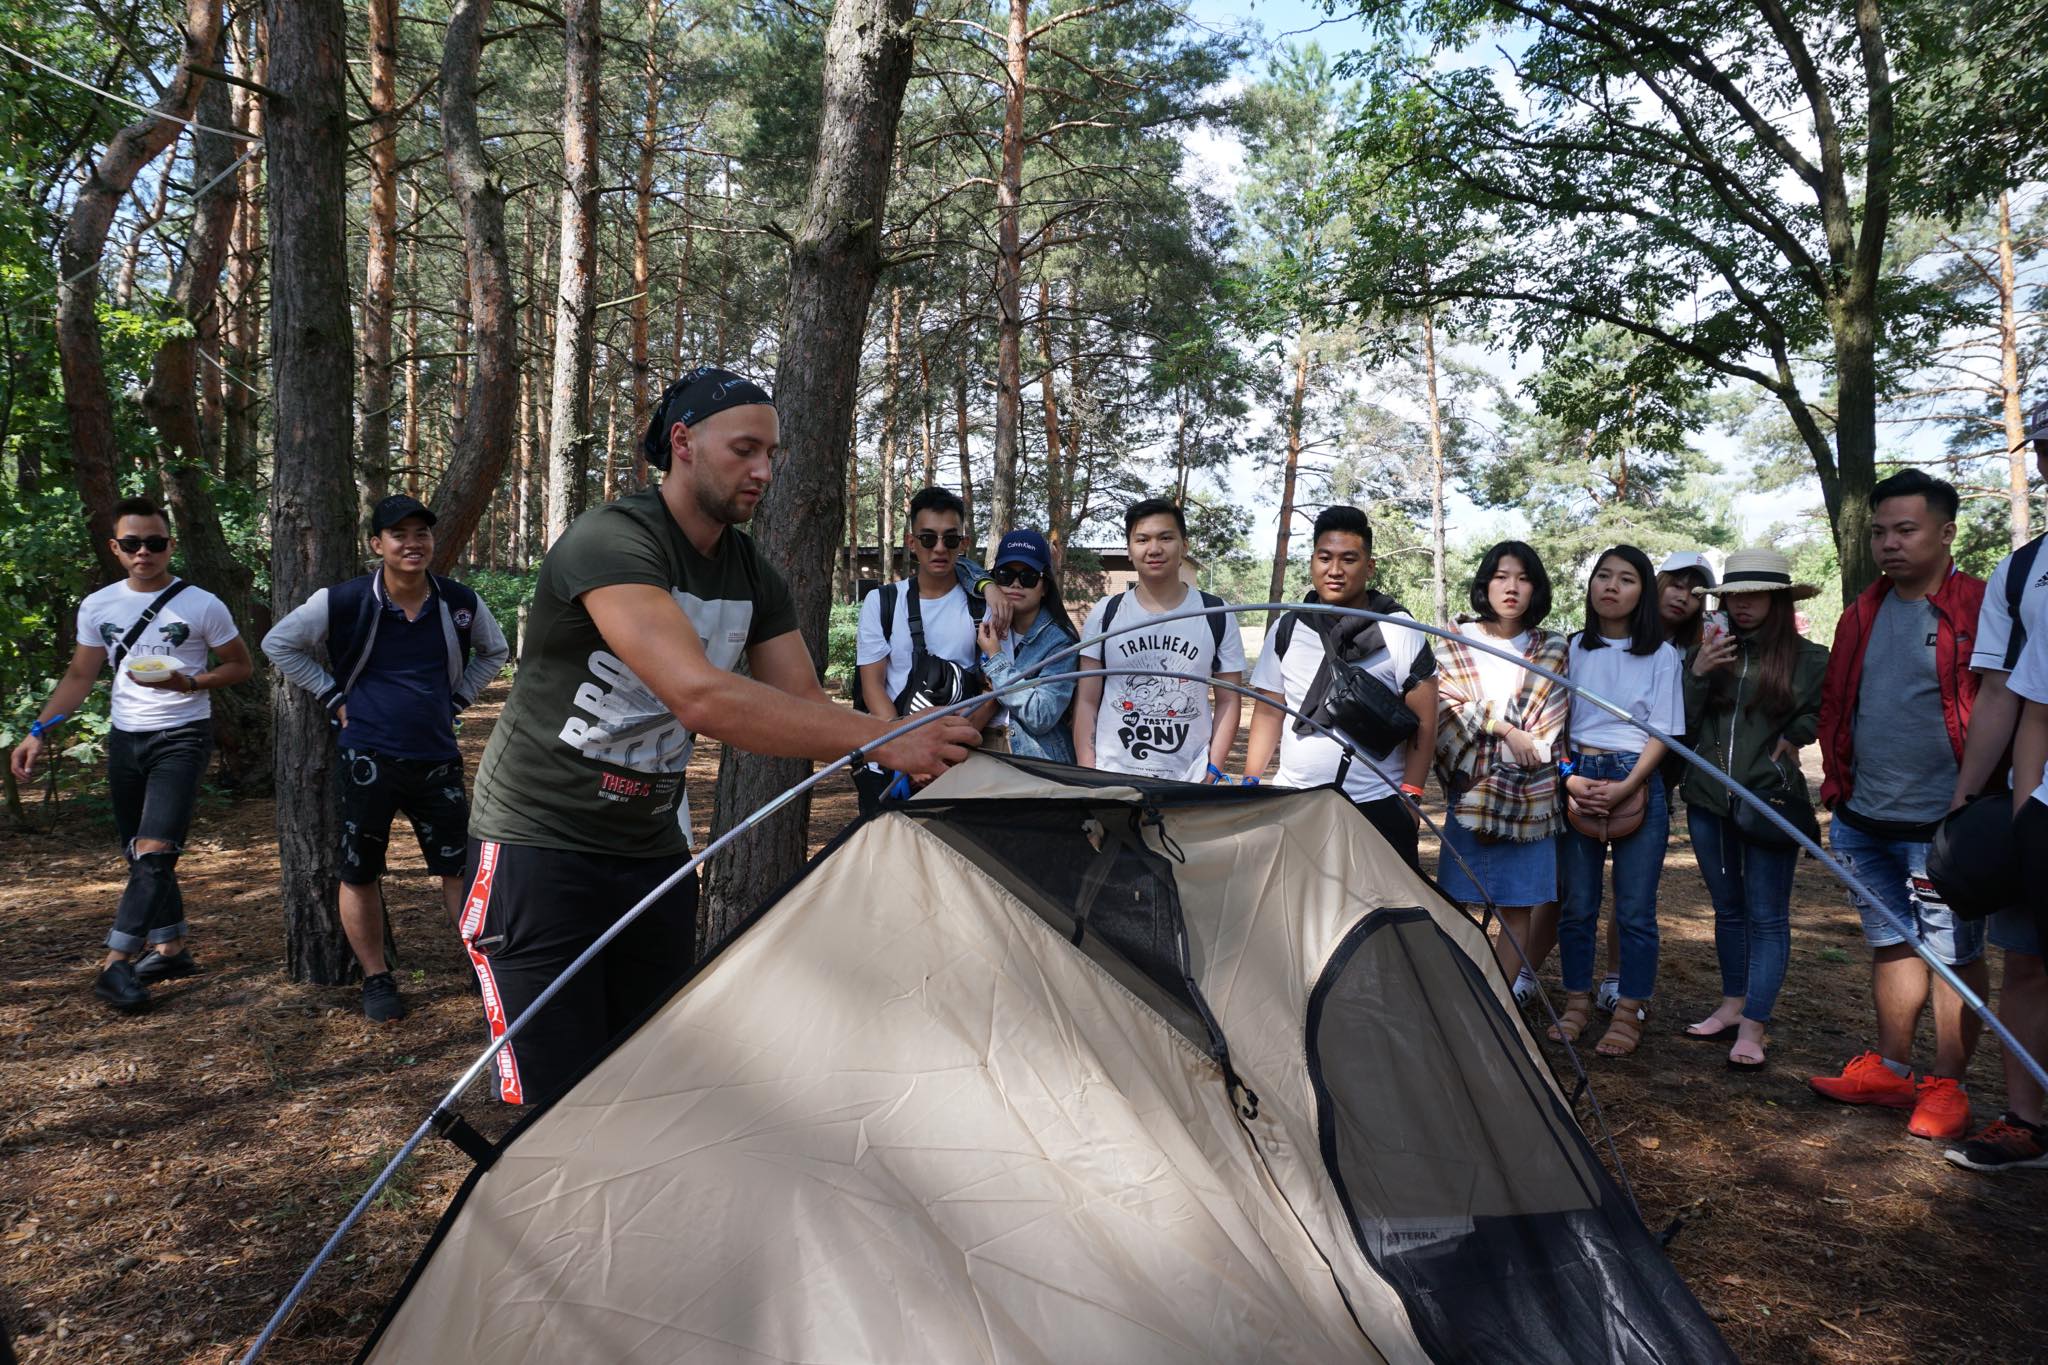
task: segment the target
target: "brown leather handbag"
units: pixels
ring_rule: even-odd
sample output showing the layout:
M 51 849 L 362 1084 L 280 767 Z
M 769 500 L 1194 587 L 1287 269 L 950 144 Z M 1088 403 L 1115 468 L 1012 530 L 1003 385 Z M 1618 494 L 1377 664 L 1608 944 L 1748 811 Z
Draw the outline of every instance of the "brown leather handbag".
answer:
M 1637 786 L 1618 806 L 1601 815 L 1589 811 L 1567 791 L 1566 796 L 1566 815 L 1571 827 L 1583 836 L 1601 843 L 1610 843 L 1630 836 L 1642 826 L 1647 815 L 1648 793 L 1646 784 Z

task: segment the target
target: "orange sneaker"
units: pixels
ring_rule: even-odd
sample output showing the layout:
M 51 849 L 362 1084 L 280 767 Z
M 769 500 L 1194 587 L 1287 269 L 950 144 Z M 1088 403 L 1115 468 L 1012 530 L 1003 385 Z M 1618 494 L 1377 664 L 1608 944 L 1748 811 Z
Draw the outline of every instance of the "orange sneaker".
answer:
M 1825 1098 L 1849 1104 L 1871 1104 L 1896 1108 L 1913 1108 L 1916 1103 L 1916 1088 L 1912 1076 L 1900 1077 L 1887 1066 L 1877 1052 L 1868 1050 L 1848 1063 L 1838 1077 L 1810 1077 L 1809 1083 L 1813 1090 Z
M 1918 1096 L 1907 1130 L 1915 1136 L 1930 1139 L 1947 1139 L 1961 1137 L 1969 1130 L 1970 1106 L 1968 1095 L 1954 1077 L 1922 1076 L 1918 1084 Z

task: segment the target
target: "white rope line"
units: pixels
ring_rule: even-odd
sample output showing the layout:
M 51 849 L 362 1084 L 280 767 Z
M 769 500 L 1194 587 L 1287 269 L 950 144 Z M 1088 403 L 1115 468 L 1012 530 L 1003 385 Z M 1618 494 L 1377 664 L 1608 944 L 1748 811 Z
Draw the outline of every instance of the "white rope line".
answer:
M 205 132 L 247 142 L 262 143 L 260 137 L 238 131 L 219 129 L 163 111 L 91 85 L 5 43 L 0 43 L 0 49 L 19 60 L 82 89 L 106 99 L 160 119 L 172 121 Z
M 260 400 L 267 399 L 267 395 L 228 369 L 223 363 L 207 352 L 205 348 L 194 345 L 194 351 L 209 364 L 214 366 L 223 376 L 242 387 L 253 396 Z

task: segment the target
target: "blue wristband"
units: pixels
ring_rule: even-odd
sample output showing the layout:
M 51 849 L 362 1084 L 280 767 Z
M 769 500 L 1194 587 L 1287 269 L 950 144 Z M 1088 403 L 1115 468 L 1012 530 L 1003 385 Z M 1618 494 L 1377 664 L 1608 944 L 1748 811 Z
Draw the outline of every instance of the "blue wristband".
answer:
M 1207 764 L 1207 775 L 1220 782 L 1227 780 L 1225 773 L 1212 763 Z
M 1568 778 L 1575 773 L 1575 765 L 1570 759 L 1560 759 L 1557 764 L 1560 779 Z
M 67 713 L 58 713 L 45 721 L 34 721 L 29 728 L 29 736 L 33 738 L 39 738 L 44 734 L 54 730 L 67 719 Z
M 1241 785 L 1255 787 L 1260 785 L 1261 779 L 1256 775 L 1247 774 L 1243 777 Z

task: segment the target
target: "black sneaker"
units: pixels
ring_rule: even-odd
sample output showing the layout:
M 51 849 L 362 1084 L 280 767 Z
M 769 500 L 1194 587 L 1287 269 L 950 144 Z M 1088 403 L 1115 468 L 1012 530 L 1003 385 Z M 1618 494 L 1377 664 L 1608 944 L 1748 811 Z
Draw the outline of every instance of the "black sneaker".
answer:
M 135 978 L 145 986 L 151 986 L 163 981 L 193 976 L 202 971 L 187 949 L 167 957 L 152 947 L 134 965 Z
M 98 973 L 93 992 L 117 1011 L 128 1014 L 140 1013 L 149 1007 L 151 996 L 138 980 L 133 964 L 122 958 L 109 964 Z
M 388 1022 L 404 1018 L 408 1012 L 391 973 L 388 971 L 364 978 L 362 993 L 365 1017 L 373 1022 Z
M 1990 1173 L 2011 1170 L 2048 1168 L 2048 1127 L 2028 1124 L 2013 1113 L 2008 1113 L 1945 1154 L 1948 1161 L 1971 1170 Z

